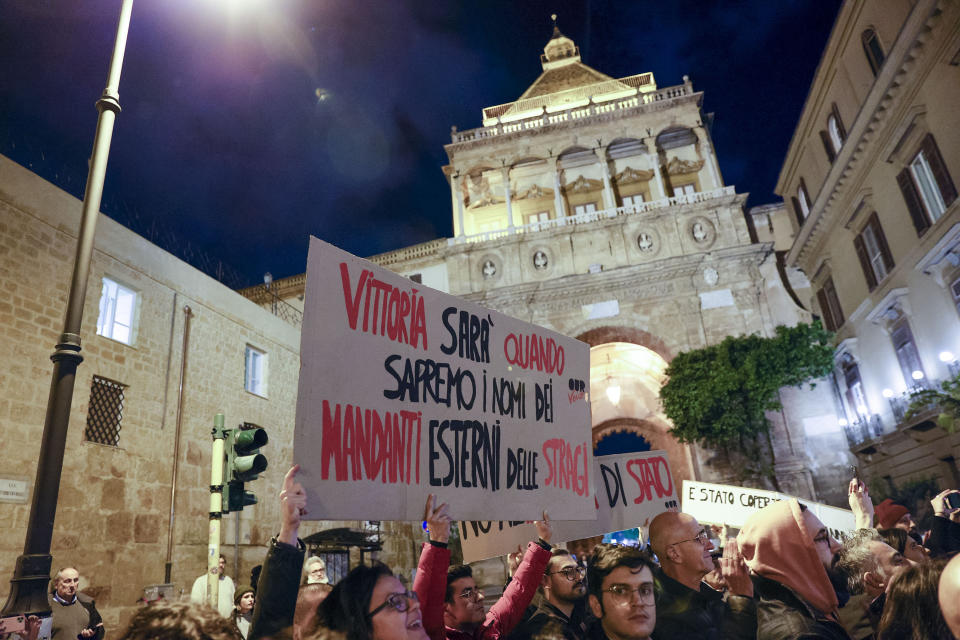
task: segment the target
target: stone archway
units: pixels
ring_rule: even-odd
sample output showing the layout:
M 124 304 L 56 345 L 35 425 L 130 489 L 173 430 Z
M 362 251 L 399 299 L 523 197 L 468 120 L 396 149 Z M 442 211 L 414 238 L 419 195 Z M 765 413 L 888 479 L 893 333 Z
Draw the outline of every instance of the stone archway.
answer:
M 586 343 L 593 347 L 606 343 L 617 342 L 631 343 L 642 346 L 655 352 L 659 355 L 668 363 L 672 360 L 673 354 L 661 339 L 648 332 L 638 328 L 613 326 L 602 326 L 585 331 L 575 338 Z
M 639 419 L 625 417 L 608 420 L 594 426 L 592 430 L 592 440 L 594 449 L 600 441 L 616 433 L 627 432 L 634 433 L 648 443 L 653 450 L 666 450 L 669 459 L 676 492 L 679 498 L 683 479 L 694 479 L 690 472 L 687 446 L 679 442 L 667 432 L 670 427 L 669 423 L 658 418 L 648 419 Z

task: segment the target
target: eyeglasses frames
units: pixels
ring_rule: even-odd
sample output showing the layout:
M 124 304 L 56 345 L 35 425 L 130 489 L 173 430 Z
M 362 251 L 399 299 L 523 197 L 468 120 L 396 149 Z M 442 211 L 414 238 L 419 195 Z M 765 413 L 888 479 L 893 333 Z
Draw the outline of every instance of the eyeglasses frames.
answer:
M 389 594 L 383 603 L 376 607 L 374 610 L 367 614 L 367 618 L 371 618 L 378 613 L 388 607 L 392 607 L 399 612 L 405 612 L 409 610 L 411 601 L 418 602 L 418 598 L 417 593 L 411 590 L 403 592 L 397 592 Z
M 632 602 L 634 595 L 637 595 L 641 603 L 647 605 L 653 605 L 655 602 L 655 595 L 652 583 L 645 583 L 636 588 L 632 588 L 628 585 L 616 584 L 607 589 L 602 592 L 609 593 L 615 604 L 622 606 Z
M 583 577 L 586 573 L 586 568 L 579 566 L 570 566 L 558 571 L 552 572 L 547 572 L 548 575 L 562 574 L 568 581 L 577 581 Z

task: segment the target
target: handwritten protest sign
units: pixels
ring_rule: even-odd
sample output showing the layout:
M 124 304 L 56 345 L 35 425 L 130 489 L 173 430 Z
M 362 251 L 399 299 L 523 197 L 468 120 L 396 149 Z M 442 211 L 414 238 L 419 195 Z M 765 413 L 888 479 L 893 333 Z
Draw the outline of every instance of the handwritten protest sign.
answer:
M 682 498 L 683 512 L 695 516 L 701 523 L 724 524 L 740 528 L 751 515 L 760 509 L 774 502 L 795 497 L 787 494 L 771 491 L 734 486 L 707 483 L 684 480 Z M 839 539 L 855 532 L 855 522 L 853 512 L 799 498 L 800 502 L 806 505 L 824 524 L 829 530 L 832 536 Z
M 307 491 L 309 517 L 319 519 L 421 519 L 427 495 L 435 492 L 457 518 L 532 519 L 545 508 L 559 519 L 594 518 L 589 405 L 585 393 L 589 383 L 589 348 L 586 344 L 421 285 L 311 237 L 308 265 L 293 459 L 303 467 L 299 479 Z
M 594 457 L 594 485 L 596 489 L 596 520 L 582 521 L 553 521 L 553 543 L 565 542 L 637 527 L 645 527 L 658 513 L 679 506 L 666 451 L 650 451 Z M 464 560 L 469 563 L 515 551 L 518 545 L 523 546 L 536 536 L 534 525 L 521 521 L 462 521 L 458 523 Z

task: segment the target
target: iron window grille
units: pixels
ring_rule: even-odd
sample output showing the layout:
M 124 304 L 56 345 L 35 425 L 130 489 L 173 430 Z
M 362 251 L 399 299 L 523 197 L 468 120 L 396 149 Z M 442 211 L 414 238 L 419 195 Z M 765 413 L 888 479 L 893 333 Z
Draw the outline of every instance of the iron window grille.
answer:
M 91 391 L 87 420 L 84 436 L 86 441 L 111 446 L 118 446 L 121 426 L 124 397 L 124 391 L 127 385 L 95 375 L 92 380 Z

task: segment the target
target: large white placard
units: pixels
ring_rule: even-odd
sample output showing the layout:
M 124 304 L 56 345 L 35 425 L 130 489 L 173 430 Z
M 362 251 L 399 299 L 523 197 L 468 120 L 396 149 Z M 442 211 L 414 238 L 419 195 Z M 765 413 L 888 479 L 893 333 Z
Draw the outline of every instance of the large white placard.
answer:
M 451 516 L 460 519 L 534 519 L 545 508 L 558 519 L 594 518 L 590 411 L 585 392 L 589 387 L 589 345 L 426 287 L 311 237 L 308 261 L 294 449 L 294 460 L 303 467 L 299 478 L 308 492 L 309 518 L 420 520 L 428 493 L 451 505 Z
M 725 524 L 740 528 L 751 515 L 760 509 L 774 502 L 795 497 L 787 494 L 765 490 L 684 480 L 683 485 L 682 500 L 683 512 L 694 516 L 702 523 Z M 824 524 L 830 531 L 831 535 L 838 539 L 855 532 L 855 519 L 851 511 L 797 498 L 802 503 L 806 505 Z
M 587 521 L 553 521 L 553 542 L 558 543 L 585 538 L 637 527 L 646 527 L 656 514 L 679 506 L 666 451 L 643 452 L 594 457 L 594 485 L 596 489 L 596 519 Z M 532 524 L 522 521 L 458 521 L 464 559 L 467 563 L 509 553 L 536 537 L 536 531 Z

